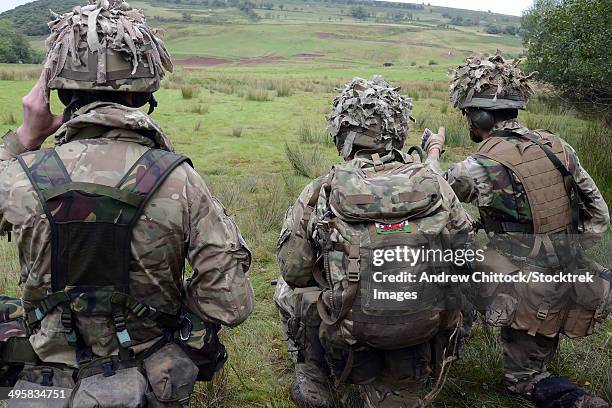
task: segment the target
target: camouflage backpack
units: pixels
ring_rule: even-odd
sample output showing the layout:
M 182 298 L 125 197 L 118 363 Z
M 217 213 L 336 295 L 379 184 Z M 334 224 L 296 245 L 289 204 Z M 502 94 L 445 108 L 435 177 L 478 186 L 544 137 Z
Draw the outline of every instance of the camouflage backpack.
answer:
M 451 310 L 452 288 L 442 285 L 418 282 L 419 276 L 424 273 L 442 273 L 447 266 L 431 261 L 406 262 L 399 259 L 381 261 L 381 251 L 403 251 L 442 250 L 449 247 L 446 225 L 449 221 L 449 213 L 442 208 L 439 185 L 435 177 L 424 165 L 407 160 L 384 162 L 377 154 L 373 154 L 370 159 L 358 158 L 334 168 L 321 188 L 317 188 L 306 209 L 305 222 L 309 221 L 312 211 L 318 215 L 313 218 L 313 236 L 322 252 L 323 269 L 315 271 L 315 277 L 323 290 L 317 306 L 322 320 L 326 325 L 342 325 L 358 343 L 381 349 L 397 349 L 426 342 L 449 324 L 447 310 Z M 384 282 L 383 276 L 398 276 L 412 272 L 416 278 L 415 282 Z M 413 296 L 402 297 L 411 292 Z

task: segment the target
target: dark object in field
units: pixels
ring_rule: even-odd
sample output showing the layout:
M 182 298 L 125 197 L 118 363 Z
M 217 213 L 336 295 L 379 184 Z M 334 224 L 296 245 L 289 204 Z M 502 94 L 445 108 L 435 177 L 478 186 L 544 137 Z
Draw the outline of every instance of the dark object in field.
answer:
M 392 67 L 394 64 L 391 62 L 384 62 L 383 65 L 385 67 Z

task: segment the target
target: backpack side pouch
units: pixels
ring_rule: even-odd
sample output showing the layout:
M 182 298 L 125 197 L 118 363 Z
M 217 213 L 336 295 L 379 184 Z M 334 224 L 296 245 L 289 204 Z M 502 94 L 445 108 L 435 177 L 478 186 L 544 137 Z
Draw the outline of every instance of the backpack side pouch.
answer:
M 148 381 L 152 389 L 153 395 L 149 393 L 147 397 L 150 407 L 162 406 L 187 406 L 198 376 L 199 368 L 178 344 L 174 343 L 169 343 L 143 361 L 143 365 L 145 370 Z
M 79 408 L 142 408 L 147 407 L 146 395 L 147 391 L 147 382 L 139 367 L 120 368 L 111 375 L 105 373 L 101 373 L 80 379 L 71 397 L 70 407 Z
M 68 408 L 70 395 L 74 387 L 74 382 L 70 372 L 65 371 L 55 367 L 45 366 L 37 366 L 33 367 L 26 367 L 20 375 L 18 380 L 12 390 L 13 396 L 8 402 L 8 408 Z

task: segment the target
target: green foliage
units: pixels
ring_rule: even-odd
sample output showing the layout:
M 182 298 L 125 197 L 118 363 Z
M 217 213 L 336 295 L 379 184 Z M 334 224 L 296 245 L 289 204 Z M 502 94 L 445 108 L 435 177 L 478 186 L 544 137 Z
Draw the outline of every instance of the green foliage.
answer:
M 24 34 L 33 36 L 50 34 L 47 24 L 53 18 L 49 10 L 51 10 L 59 14 L 70 11 L 73 7 L 87 3 L 81 0 L 40 0 L 26 4 L 0 14 L 0 19 L 9 19 L 14 21 L 17 27 L 19 27 Z
M 363 20 L 367 19 L 369 15 L 365 8 L 362 6 L 358 6 L 356 7 L 352 7 L 350 11 L 352 17 L 359 20 Z
M 25 36 L 18 30 L 13 22 L 9 20 L 0 20 L 0 63 L 38 63 L 42 57 L 32 50 Z
M 554 85 L 567 97 L 575 101 L 600 104 L 609 109 L 612 102 L 612 61 L 610 55 L 610 39 L 612 35 L 612 3 L 608 0 L 537 0 L 522 19 L 524 44 L 527 49 L 528 68 L 539 71 L 539 78 Z

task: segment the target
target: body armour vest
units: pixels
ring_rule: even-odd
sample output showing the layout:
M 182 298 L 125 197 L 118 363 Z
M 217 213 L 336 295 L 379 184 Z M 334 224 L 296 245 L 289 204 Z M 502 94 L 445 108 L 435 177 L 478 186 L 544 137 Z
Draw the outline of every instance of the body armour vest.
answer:
M 572 177 L 573 167 L 569 165 L 562 142 L 557 136 L 544 132 L 521 135 L 509 132 L 499 136 L 495 135 L 487 139 L 480 145 L 476 158 L 485 167 L 492 190 L 493 198 L 490 206 L 480 208 L 481 219 L 487 233 L 498 233 L 520 232 L 534 235 L 535 240 L 530 257 L 539 254 L 540 242 L 547 241 L 546 236 L 560 232 L 572 232 L 575 226 L 574 202 L 577 198 L 574 181 Z

